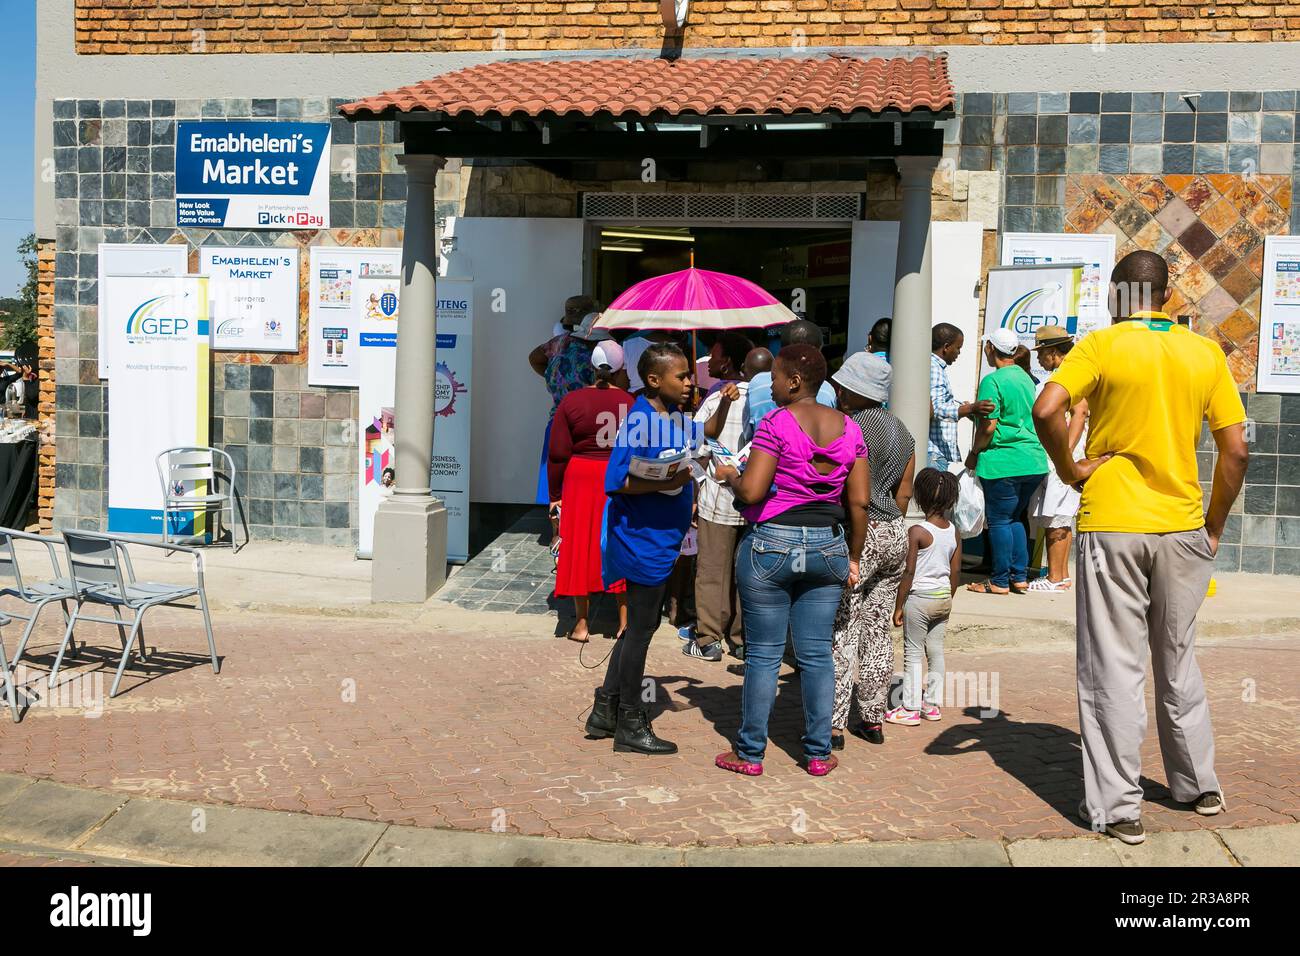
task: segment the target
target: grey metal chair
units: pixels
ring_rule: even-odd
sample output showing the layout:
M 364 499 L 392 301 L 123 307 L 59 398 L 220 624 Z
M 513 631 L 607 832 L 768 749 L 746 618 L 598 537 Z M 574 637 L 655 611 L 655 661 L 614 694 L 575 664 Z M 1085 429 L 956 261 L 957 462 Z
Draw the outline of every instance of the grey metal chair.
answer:
M 116 625 L 123 644 L 123 652 L 108 696 L 115 697 L 138 636 L 141 660 L 148 660 L 141 620 L 151 607 L 178 606 L 202 611 L 213 671 L 219 674 L 220 666 L 212 630 L 204 582 L 202 556 L 198 549 L 92 532 L 64 530 L 63 535 L 70 575 L 76 592 L 76 605 L 69 618 L 64 637 L 49 677 L 49 686 L 54 686 L 65 648 L 72 639 L 76 622 L 87 621 Z M 132 567 L 128 546 L 152 548 L 169 552 L 178 551 L 193 555 L 197 582 L 194 586 L 138 580 Z M 85 603 L 112 607 L 115 618 L 97 617 L 82 613 Z M 135 613 L 129 632 L 123 631 L 122 608 Z M 197 597 L 198 607 L 181 602 Z
M 14 655 L 5 666 L 10 669 L 15 668 L 22 657 L 41 611 L 50 603 L 59 602 L 65 624 L 69 617 L 67 601 L 75 599 L 75 590 L 71 579 L 64 575 L 57 554 L 59 544 L 55 539 L 6 528 L 0 528 L 0 580 L 7 578 L 12 581 L 12 585 L 0 588 L 0 597 L 14 597 L 32 608 L 29 615 L 11 609 L 3 613 L 4 624 L 15 618 L 27 622 Z M 18 560 L 16 541 L 29 541 L 37 543 L 47 549 L 53 574 L 49 580 L 36 580 L 24 576 Z M 6 687 L 15 721 L 19 719 L 13 686 Z M 3 648 L 0 645 L 0 663 L 4 663 Z
M 163 502 L 163 542 L 168 543 L 174 536 L 172 515 L 192 514 L 197 511 L 222 516 L 228 506 L 230 513 L 230 545 L 236 553 L 241 548 L 237 541 L 235 511 L 238 498 L 235 466 L 230 455 L 222 450 L 205 446 L 182 446 L 164 450 L 157 456 L 156 464 L 162 488 Z M 249 540 L 247 518 L 239 502 L 239 513 L 242 520 L 246 546 Z M 203 484 L 203 494 L 198 491 L 199 483 Z
M 18 722 L 20 718 L 20 712 L 18 704 L 16 691 L 8 662 L 5 655 L 2 633 L 0 635 L 0 675 L 3 679 L 5 696 L 13 717 L 14 722 Z M 0 629 L 4 625 L 10 623 L 10 619 L 0 613 Z

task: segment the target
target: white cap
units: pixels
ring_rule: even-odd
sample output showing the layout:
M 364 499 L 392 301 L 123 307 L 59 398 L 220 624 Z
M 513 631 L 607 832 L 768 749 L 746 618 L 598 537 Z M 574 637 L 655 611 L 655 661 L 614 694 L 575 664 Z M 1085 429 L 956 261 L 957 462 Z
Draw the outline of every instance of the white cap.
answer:
M 611 372 L 615 372 L 623 368 L 624 360 L 623 348 L 616 342 L 612 340 L 597 343 L 592 350 L 591 362 L 594 368 L 600 368 L 607 365 Z
M 996 351 L 1003 355 L 1008 356 L 1014 355 L 1020 344 L 1017 334 L 1011 329 L 1005 327 L 996 329 L 984 337 L 984 341 L 990 343 Z

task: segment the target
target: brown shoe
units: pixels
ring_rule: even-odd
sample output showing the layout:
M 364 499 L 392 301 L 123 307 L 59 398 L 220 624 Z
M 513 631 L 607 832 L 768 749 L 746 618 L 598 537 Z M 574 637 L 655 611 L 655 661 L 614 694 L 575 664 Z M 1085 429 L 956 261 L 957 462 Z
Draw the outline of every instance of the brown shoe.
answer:
M 1194 808 L 1198 814 L 1206 816 L 1216 815 L 1226 810 L 1226 805 L 1220 793 L 1214 792 L 1208 792 L 1203 794 L 1195 801 Z
M 1139 845 L 1145 841 L 1145 831 L 1139 819 L 1134 821 L 1110 823 L 1106 825 L 1105 832 L 1110 835 L 1129 845 Z

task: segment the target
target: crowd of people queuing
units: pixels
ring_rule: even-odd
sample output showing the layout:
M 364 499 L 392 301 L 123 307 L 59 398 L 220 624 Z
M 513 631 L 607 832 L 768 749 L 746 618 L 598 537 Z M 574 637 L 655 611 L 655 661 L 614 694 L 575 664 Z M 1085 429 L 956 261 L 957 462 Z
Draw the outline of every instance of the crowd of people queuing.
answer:
M 647 652 L 692 531 L 695 622 L 681 630 L 684 655 L 716 663 L 728 653 L 744 662 L 741 722 L 732 749 L 716 757 L 717 767 L 748 776 L 761 775 L 781 662 L 797 667 L 804 711 L 803 767 L 815 777 L 833 772 L 847 732 L 882 745 L 885 722 L 908 727 L 942 719 L 945 629 L 962 573 L 962 545 L 953 518 L 963 468 L 977 475 L 985 502 L 987 579 L 967 587 L 989 595 L 1070 589 L 1069 552 L 1076 519 L 1082 536 L 1079 554 L 1110 553 L 1132 578 L 1121 601 L 1101 596 L 1104 574 L 1079 562 L 1080 693 L 1086 785 L 1081 811 L 1127 842 L 1140 842 L 1138 767 L 1143 670 L 1129 615 L 1161 598 L 1165 622 L 1150 627 L 1160 709 L 1160 736 L 1174 794 L 1205 814 L 1222 810 L 1203 688 L 1190 652 L 1194 620 L 1229 504 L 1240 486 L 1239 403 L 1223 362 L 1180 335 L 1150 340 L 1117 332 L 1171 326 L 1157 310 L 1167 287 L 1167 266 L 1154 254 L 1133 254 L 1115 267 L 1113 284 L 1144 283 L 1146 311 L 1111 306 L 1117 323 L 1080 345 L 1059 325 L 1036 330 L 1039 378 L 1015 332 L 997 328 L 982 339 L 985 371 L 974 399 L 955 396 L 947 373 L 966 343 L 956 326 L 939 322 L 932 331 L 931 424 L 925 450 L 888 408 L 890 320 L 876 322 L 865 347 L 829 375 L 819 326 L 800 319 L 781 328 L 778 345 L 762 330 L 722 332 L 705 347 L 692 336 L 658 330 L 616 340 L 596 326 L 597 304 L 582 296 L 570 299 L 554 337 L 529 357 L 554 399 L 538 486 L 554 521 L 557 596 L 574 598 L 576 617 L 568 638 L 590 641 L 590 596 L 610 591 L 619 602 L 618 636 L 585 728 L 588 738 L 613 738 L 615 751 L 665 755 L 677 749 L 652 728 L 644 689 Z M 1155 435 L 1129 393 L 1139 381 L 1115 373 L 1129 364 L 1113 352 L 1137 343 L 1150 367 L 1182 362 L 1168 414 L 1182 417 L 1174 434 Z M 1208 514 L 1201 514 L 1192 435 L 1207 414 L 1225 458 Z M 1090 506 L 1084 481 L 1118 454 L 1160 458 L 1175 483 L 1132 466 L 1110 468 Z M 1030 528 L 1045 532 L 1047 572 L 1029 581 Z M 902 694 L 893 700 L 893 627 L 904 628 Z M 1100 455 L 1085 456 L 1089 420 L 1104 408 L 1106 418 L 1092 429 Z M 963 456 L 956 425 L 973 418 L 973 440 Z

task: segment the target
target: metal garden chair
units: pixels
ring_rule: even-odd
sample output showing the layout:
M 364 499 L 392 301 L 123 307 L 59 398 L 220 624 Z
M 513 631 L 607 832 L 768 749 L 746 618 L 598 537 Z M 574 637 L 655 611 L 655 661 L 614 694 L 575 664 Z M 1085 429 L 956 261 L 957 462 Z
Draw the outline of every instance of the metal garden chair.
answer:
M 220 666 L 214 640 L 204 583 L 202 557 L 198 549 L 126 538 L 94 532 L 65 530 L 63 534 L 70 574 L 76 593 L 76 605 L 69 618 L 64 637 L 49 677 L 49 686 L 54 686 L 66 646 L 71 640 L 78 620 L 117 625 L 124 649 L 108 696 L 115 697 L 138 636 L 141 660 L 148 660 L 141 620 L 151 607 L 178 606 L 202 611 L 213 671 L 219 674 Z M 127 545 L 188 553 L 194 556 L 196 584 L 192 586 L 137 580 L 132 566 Z M 112 607 L 115 618 L 95 617 L 81 612 L 85 603 Z M 129 632 L 124 632 L 121 611 L 125 608 L 135 614 Z M 179 603 L 197 597 L 198 606 Z
M 222 516 L 228 506 L 230 511 L 230 543 L 236 554 L 240 547 L 237 542 L 235 516 L 237 500 L 236 468 L 230 455 L 219 449 L 203 446 L 183 446 L 164 450 L 157 456 L 156 464 L 163 492 L 163 543 L 169 543 L 174 536 L 172 516 L 190 515 L 197 511 Z M 247 518 L 239 502 L 239 513 L 242 520 L 246 546 L 249 539 Z M 199 483 L 203 483 L 204 493 L 198 493 Z
M 0 579 L 8 578 L 13 583 L 0 589 L 0 597 L 14 597 L 31 607 L 30 615 L 11 610 L 4 612 L 0 624 L 9 623 L 12 618 L 27 622 L 12 660 L 5 661 L 3 645 L 0 640 L 0 666 L 5 668 L 6 692 L 15 722 L 19 719 L 15 690 L 8 676 L 8 670 L 16 667 L 24 652 L 38 618 L 47 604 L 59 601 L 65 625 L 69 617 L 67 602 L 74 599 L 76 593 L 71 579 L 64 575 L 57 556 L 58 544 L 54 539 L 7 528 L 0 528 Z M 25 578 L 19 564 L 15 541 L 30 541 L 38 543 L 47 549 L 54 577 L 47 580 L 34 580 L 30 577 Z

